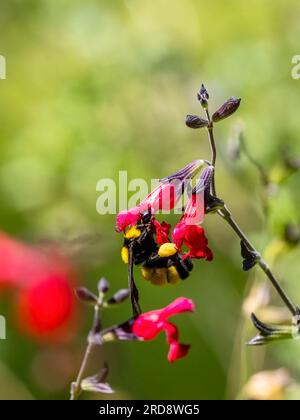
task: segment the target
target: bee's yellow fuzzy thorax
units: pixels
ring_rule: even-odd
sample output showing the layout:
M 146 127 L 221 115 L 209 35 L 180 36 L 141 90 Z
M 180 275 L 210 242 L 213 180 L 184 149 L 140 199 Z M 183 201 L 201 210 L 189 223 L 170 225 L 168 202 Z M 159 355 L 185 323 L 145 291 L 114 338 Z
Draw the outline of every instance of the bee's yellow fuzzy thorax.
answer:
M 128 239 L 134 239 L 138 238 L 141 234 L 141 231 L 135 226 L 131 227 L 125 234 L 125 238 Z
M 128 264 L 129 260 L 129 252 L 127 247 L 123 246 L 121 250 L 121 255 L 122 261 L 126 264 Z
M 169 257 L 177 253 L 178 251 L 176 245 L 173 243 L 166 243 L 162 245 L 161 245 L 159 249 L 158 254 L 161 257 Z

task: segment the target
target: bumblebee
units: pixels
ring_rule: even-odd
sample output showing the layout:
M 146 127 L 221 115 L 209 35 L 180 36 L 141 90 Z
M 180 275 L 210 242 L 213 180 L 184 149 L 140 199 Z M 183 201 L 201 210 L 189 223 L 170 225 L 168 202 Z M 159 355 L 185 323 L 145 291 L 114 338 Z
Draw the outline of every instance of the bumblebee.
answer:
M 157 252 L 158 246 L 154 238 L 154 234 L 155 230 L 152 223 L 152 216 L 150 212 L 148 212 L 141 216 L 141 223 L 138 224 L 129 229 L 125 234 L 121 253 L 122 259 L 124 263 L 128 263 L 129 247 L 132 251 L 135 265 L 139 265 L 147 260 L 151 254 Z
M 166 243 L 160 246 L 155 242 L 155 229 L 152 222 L 152 214 L 148 212 L 141 216 L 141 223 L 134 226 L 127 231 L 124 236 L 124 240 L 121 254 L 123 262 L 128 264 L 129 256 L 129 248 L 132 250 L 134 263 L 136 265 L 143 264 L 141 271 L 144 278 L 152 283 L 156 285 L 176 284 L 181 280 L 185 280 L 189 275 L 193 268 L 193 264 L 191 258 L 183 259 L 179 253 L 174 243 Z

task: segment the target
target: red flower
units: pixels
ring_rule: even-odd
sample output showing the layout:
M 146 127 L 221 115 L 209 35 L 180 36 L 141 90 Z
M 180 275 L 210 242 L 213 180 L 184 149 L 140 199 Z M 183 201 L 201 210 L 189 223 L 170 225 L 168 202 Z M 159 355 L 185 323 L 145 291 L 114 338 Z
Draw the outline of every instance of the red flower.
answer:
M 173 324 L 167 321 L 169 317 L 184 312 L 189 312 L 194 310 L 194 303 L 189 299 L 181 297 L 175 300 L 169 305 L 163 309 L 151 311 L 140 315 L 134 322 L 132 328 L 132 332 L 140 339 L 145 341 L 155 339 L 158 334 L 164 330 L 166 334 L 167 342 L 170 346 L 168 356 L 168 361 L 173 362 L 187 355 L 190 347 L 189 345 L 179 343 L 179 336 L 177 327 Z
M 154 224 L 156 236 L 156 243 L 157 241 L 158 245 L 162 245 L 169 242 L 169 238 L 168 238 L 170 230 L 171 230 L 171 225 L 164 222 L 160 223 L 155 218 L 153 222 Z
M 18 320 L 22 329 L 30 334 L 43 338 L 50 338 L 46 336 L 52 335 L 52 338 L 57 338 L 61 335 L 59 330 L 69 321 L 73 313 L 75 304 L 74 301 L 74 294 L 69 282 L 64 277 L 54 276 L 49 276 L 24 289 L 17 295 L 16 308 Z M 54 331 L 56 337 L 53 336 Z
M 151 210 L 152 215 L 153 214 L 161 210 L 168 211 L 172 210 L 179 200 L 191 179 L 196 175 L 203 163 L 201 160 L 197 160 L 187 165 L 187 166 L 174 174 L 170 176 L 160 180 L 160 183 L 140 204 L 133 208 L 128 210 L 122 211 L 117 215 L 116 226 L 116 230 L 120 232 L 124 231 L 129 226 L 136 224 L 140 217 L 140 215 L 147 211 Z
M 172 210 L 179 199 L 182 193 L 180 188 L 175 184 L 177 183 L 162 183 L 157 187 L 137 206 L 131 209 L 122 211 L 117 215 L 116 224 L 116 230 L 119 232 L 124 231 L 128 226 L 132 226 L 136 224 L 140 218 L 140 215 L 150 210 L 152 214 L 156 213 L 156 212 L 161 210 L 168 211 Z
M 204 191 L 202 191 L 198 193 L 193 193 L 187 205 L 186 206 L 184 214 L 182 218 L 183 219 L 185 220 L 186 224 L 195 225 L 201 224 L 203 222 L 205 215 L 205 210 Z
M 189 248 L 189 252 L 183 256 L 184 259 L 188 258 L 205 259 L 209 261 L 213 260 L 213 256 L 212 252 L 208 246 L 208 241 L 205 235 L 204 229 L 200 226 L 187 224 L 185 219 L 182 219 L 173 230 L 173 240 L 177 248 L 180 250 L 184 244 Z
M 138 206 L 135 207 L 129 210 L 125 210 L 118 213 L 116 221 L 116 230 L 119 232 L 125 231 L 125 229 L 129 226 L 133 226 L 137 223 L 140 218 L 140 210 Z
M 66 330 L 74 329 L 70 322 L 76 314 L 74 292 L 74 273 L 70 261 L 62 255 L 55 249 L 46 249 L 39 247 L 33 247 L 11 238 L 7 234 L 0 233 L 0 285 L 10 287 L 15 294 L 16 302 L 16 314 L 22 330 L 39 338 L 44 338 L 58 340 L 66 338 Z

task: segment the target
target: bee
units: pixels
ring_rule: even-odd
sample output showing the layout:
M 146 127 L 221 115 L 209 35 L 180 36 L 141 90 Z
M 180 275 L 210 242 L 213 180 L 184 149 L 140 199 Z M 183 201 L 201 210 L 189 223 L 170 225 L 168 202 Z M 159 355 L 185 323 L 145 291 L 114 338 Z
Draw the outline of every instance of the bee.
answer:
M 144 262 L 149 258 L 151 254 L 158 251 L 158 246 L 154 238 L 155 231 L 152 222 L 152 216 L 150 212 L 141 215 L 141 223 L 138 224 L 132 227 L 125 233 L 124 237 L 123 246 L 121 252 L 122 259 L 124 263 L 128 263 L 129 257 L 129 247 L 132 251 L 135 265 L 138 265 Z
M 152 220 L 151 211 L 141 215 L 141 222 L 131 228 L 125 233 L 123 245 L 121 253 L 122 259 L 124 263 L 128 263 L 129 255 L 129 248 L 132 250 L 134 265 L 142 265 L 141 271 L 144 278 L 152 283 L 156 285 L 176 284 L 181 280 L 185 280 L 189 275 L 193 268 L 193 264 L 190 258 L 185 259 L 181 256 L 173 243 L 167 243 L 160 246 L 155 242 L 155 230 Z

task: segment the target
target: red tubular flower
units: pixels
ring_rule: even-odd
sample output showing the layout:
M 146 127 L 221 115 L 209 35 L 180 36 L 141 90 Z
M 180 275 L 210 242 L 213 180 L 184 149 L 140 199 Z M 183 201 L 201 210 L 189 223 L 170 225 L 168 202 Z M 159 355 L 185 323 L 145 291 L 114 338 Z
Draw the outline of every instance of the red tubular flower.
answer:
M 117 232 L 121 232 L 126 230 L 125 229 L 129 226 L 133 226 L 137 223 L 140 218 L 140 209 L 138 206 L 129 210 L 125 210 L 118 213 L 116 221 L 116 228 Z
M 175 300 L 169 305 L 163 309 L 151 311 L 140 315 L 134 322 L 132 327 L 132 331 L 139 339 L 147 341 L 148 340 L 154 340 L 161 331 L 165 331 L 168 345 L 169 344 L 169 349 L 168 358 L 169 362 L 173 362 L 187 355 L 190 347 L 189 345 L 179 343 L 179 336 L 177 327 L 173 324 L 167 321 L 169 317 L 180 313 L 193 311 L 195 307 L 193 301 L 182 297 Z
M 184 255 L 184 259 L 188 258 L 205 259 L 209 261 L 213 260 L 213 254 L 208 245 L 208 241 L 205 235 L 204 229 L 200 226 L 194 225 L 187 225 L 185 219 L 182 219 L 173 230 L 173 241 L 178 249 L 180 250 L 184 244 L 189 248 L 189 252 Z
M 168 238 L 170 230 L 171 230 L 171 225 L 166 223 L 166 222 L 159 223 L 155 218 L 153 222 L 154 223 L 156 238 L 156 243 L 157 241 L 158 245 L 162 245 L 165 243 L 169 242 L 169 238 Z
M 160 184 L 137 206 L 128 210 L 122 211 L 117 215 L 116 224 L 116 230 L 120 232 L 124 231 L 129 226 L 133 226 L 139 220 L 140 214 L 150 210 L 152 214 L 153 214 L 161 210 L 166 211 L 172 210 L 178 202 L 182 195 L 187 185 L 200 169 L 203 163 L 203 160 L 196 160 L 187 165 L 187 166 L 174 174 L 160 180 Z
M 202 223 L 204 219 L 205 215 L 205 208 L 204 191 L 199 192 L 201 193 L 193 193 L 185 209 L 184 215 L 183 215 L 182 219 L 184 219 L 186 224 L 193 225 L 198 225 Z

